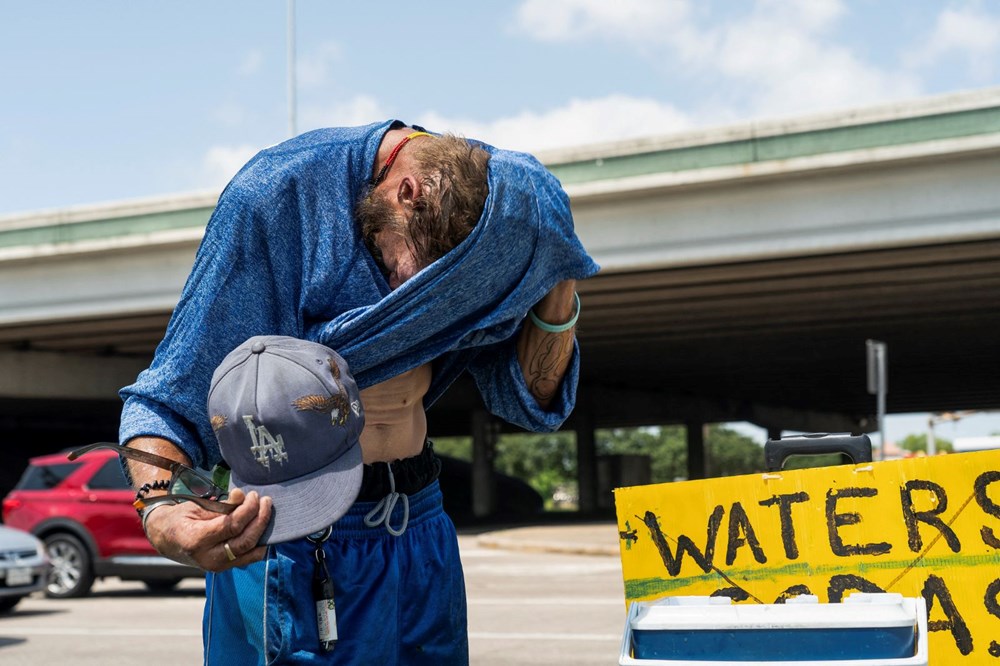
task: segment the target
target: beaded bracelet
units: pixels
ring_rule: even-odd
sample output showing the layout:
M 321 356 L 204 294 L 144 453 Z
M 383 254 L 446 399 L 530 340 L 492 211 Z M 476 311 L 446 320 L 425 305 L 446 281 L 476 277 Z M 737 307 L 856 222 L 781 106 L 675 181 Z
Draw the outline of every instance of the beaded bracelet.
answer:
M 530 309 L 528 314 L 533 324 L 542 331 L 549 333 L 561 333 L 570 330 L 576 325 L 581 309 L 581 304 L 578 294 L 574 291 L 575 303 L 575 312 L 572 318 L 567 322 L 563 324 L 557 325 L 550 324 L 543 321 L 534 313 L 533 309 Z
M 171 483 L 169 479 L 158 479 L 160 480 L 155 480 L 151 483 L 146 483 L 137 491 L 135 500 L 144 499 L 149 492 L 153 490 L 168 490 Z

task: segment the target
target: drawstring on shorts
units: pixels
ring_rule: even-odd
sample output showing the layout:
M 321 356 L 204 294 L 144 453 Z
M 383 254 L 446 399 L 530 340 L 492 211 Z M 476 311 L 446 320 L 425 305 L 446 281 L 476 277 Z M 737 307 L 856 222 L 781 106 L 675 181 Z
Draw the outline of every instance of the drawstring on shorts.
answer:
M 387 531 L 393 536 L 399 537 L 405 532 L 409 519 L 409 499 L 406 493 L 396 493 L 394 476 L 392 470 L 391 464 L 386 462 L 390 492 L 382 498 L 364 518 L 365 525 L 369 527 L 377 527 L 384 524 Z M 403 518 L 400 527 L 396 528 L 391 525 L 390 520 L 399 499 L 402 499 L 403 511 Z

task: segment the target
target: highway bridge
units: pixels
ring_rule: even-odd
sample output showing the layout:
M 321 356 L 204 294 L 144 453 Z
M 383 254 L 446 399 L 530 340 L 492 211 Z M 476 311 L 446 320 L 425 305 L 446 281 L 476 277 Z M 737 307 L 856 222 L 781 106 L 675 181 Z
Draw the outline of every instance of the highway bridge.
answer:
M 866 387 L 865 341 L 874 338 L 888 344 L 889 413 L 1000 408 L 1000 88 L 851 111 L 701 130 L 637 140 L 583 146 L 540 156 L 569 192 L 579 235 L 603 271 L 578 287 L 583 306 L 578 335 L 584 358 L 578 406 L 567 427 L 578 433 L 583 505 L 592 504 L 594 428 L 680 423 L 689 426 L 689 473 L 695 479 L 703 472 L 701 424 L 748 420 L 775 435 L 781 431 L 868 432 L 877 430 L 875 400 Z M 148 364 L 176 302 L 218 193 L 214 191 L 0 216 L 0 427 L 15 458 L 116 436 L 120 406 L 116 392 Z M 432 434 L 477 433 L 477 452 L 486 451 L 497 430 L 468 387 L 459 383 L 430 412 Z

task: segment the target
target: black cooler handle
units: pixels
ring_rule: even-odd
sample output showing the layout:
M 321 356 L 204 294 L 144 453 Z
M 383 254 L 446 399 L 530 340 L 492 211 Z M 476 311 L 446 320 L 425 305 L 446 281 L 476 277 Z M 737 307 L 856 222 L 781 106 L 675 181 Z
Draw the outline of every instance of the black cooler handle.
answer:
M 849 457 L 855 464 L 868 462 L 872 462 L 872 444 L 868 435 L 853 436 L 848 434 L 837 434 L 816 433 L 806 435 L 770 440 L 765 443 L 764 450 L 766 470 L 772 472 L 781 470 L 788 457 L 795 455 L 806 455 L 840 453 Z

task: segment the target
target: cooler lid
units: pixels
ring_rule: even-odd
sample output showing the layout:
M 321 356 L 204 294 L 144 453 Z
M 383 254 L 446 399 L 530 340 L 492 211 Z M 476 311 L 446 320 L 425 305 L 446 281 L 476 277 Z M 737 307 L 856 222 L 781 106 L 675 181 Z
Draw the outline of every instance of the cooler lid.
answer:
M 632 631 L 748 630 L 759 629 L 854 629 L 914 627 L 917 622 L 915 601 L 898 594 L 861 594 L 855 593 L 841 603 L 821 603 L 801 599 L 794 603 L 784 604 L 731 604 L 727 598 L 702 597 L 700 603 L 697 597 L 685 597 L 680 602 L 671 598 L 649 602 L 640 602 L 631 622 Z

